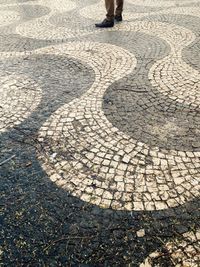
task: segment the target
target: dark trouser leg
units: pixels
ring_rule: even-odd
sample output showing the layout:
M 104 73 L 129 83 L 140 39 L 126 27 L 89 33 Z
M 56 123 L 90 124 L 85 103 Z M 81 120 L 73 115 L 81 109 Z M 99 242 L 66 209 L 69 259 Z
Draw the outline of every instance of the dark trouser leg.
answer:
M 122 13 L 123 9 L 123 5 L 124 1 L 122 0 L 116 0 L 116 8 L 115 15 L 120 16 Z
M 105 4 L 107 13 L 106 16 L 107 20 L 112 21 L 114 20 L 114 0 L 105 0 Z

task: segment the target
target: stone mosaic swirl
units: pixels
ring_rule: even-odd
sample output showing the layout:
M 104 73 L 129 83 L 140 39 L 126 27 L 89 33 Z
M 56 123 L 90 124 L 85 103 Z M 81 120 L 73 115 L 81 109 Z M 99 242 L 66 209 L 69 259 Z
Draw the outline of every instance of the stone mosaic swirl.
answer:
M 147 259 L 139 266 L 142 267 L 152 267 L 158 264 L 159 264 L 159 260 L 164 260 L 167 262 L 173 261 L 174 266 L 182 266 L 197 267 L 200 261 L 200 254 L 199 256 L 200 245 L 198 241 L 200 240 L 200 232 L 198 229 L 197 231 L 191 232 L 186 232 L 183 236 L 182 240 L 177 240 L 170 242 L 166 243 L 164 248 L 165 252 L 158 251 L 151 253 Z
M 31 0 L 17 1 L 17 2 L 14 0 L 2 0 L 0 3 L 0 5 L 5 6 L 11 7 L 12 6 L 18 6 L 35 5 L 39 5 L 44 6 L 49 8 L 54 12 L 61 12 L 68 11 L 75 8 L 76 6 L 75 2 L 68 0 L 69 1 L 59 0 L 61 1 L 56 0 L 52 1 L 54 0 Z
M 4 6 L 19 5 L 26 5 L 26 3 L 30 4 L 34 4 L 38 1 L 36 0 L 17 0 L 19 1 L 13 0 L 1 0 L 0 5 Z
M 0 78 L 0 133 L 5 131 L 22 122 L 34 111 L 39 104 L 41 99 L 41 91 L 37 84 L 32 80 L 28 77 L 24 75 L 18 76 L 13 74 L 11 75 L 7 75 Z
M 70 27 L 70 23 L 66 26 L 56 25 L 54 17 L 58 14 L 56 9 L 52 9 L 52 10 L 49 14 L 35 20 L 31 20 L 21 24 L 15 29 L 17 33 L 24 37 L 40 39 L 45 40 L 52 40 L 56 39 L 59 40 L 71 38 L 79 37 L 94 33 L 99 32 L 99 30 L 95 29 L 93 23 L 88 23 L 88 21 L 84 20 L 76 24 L 72 15 L 67 15 L 66 13 L 62 13 L 64 17 L 62 18 L 70 22 L 74 25 Z M 79 15 L 84 18 L 95 20 L 101 20 L 105 15 L 105 11 L 103 7 L 101 2 L 95 3 L 97 4 L 90 5 L 78 10 Z M 150 14 L 143 12 L 139 13 L 131 12 L 126 12 L 124 15 L 125 21 L 121 24 L 116 25 L 115 28 L 109 29 L 107 31 L 114 31 L 118 30 L 127 31 L 134 31 L 135 27 L 133 22 L 129 22 L 130 20 L 144 18 Z M 156 11 L 150 11 L 151 14 L 161 15 L 168 14 L 179 14 L 190 15 L 199 17 L 200 12 L 200 7 L 178 7 L 176 8 L 172 7 L 166 10 Z M 63 12 L 69 11 L 76 7 L 73 3 L 69 2 L 69 5 L 63 9 Z M 61 14 L 59 14 L 58 21 L 60 20 Z M 41 5 L 45 5 L 42 2 Z M 78 16 L 75 13 L 74 16 Z M 95 11 L 98 10 L 98 13 Z
M 98 266 L 106 259 L 106 265 L 128 266 L 132 263 L 136 266 L 144 267 L 169 265 L 178 266 L 198 266 L 199 258 L 199 224 L 198 201 L 200 194 L 200 68 L 199 60 L 200 50 L 200 0 L 125 0 L 125 4 L 122 23 L 115 23 L 115 27 L 108 29 L 96 29 L 93 24 L 105 18 L 105 8 L 102 0 L 0 0 L 0 171 L 3 200 L 3 232 L 6 236 L 0 255 L 9 267 L 15 262 L 22 264 L 63 266 L 86 264 Z
M 83 60 L 92 66 L 96 74 L 96 80 L 90 89 L 79 99 L 77 99 L 66 106 L 64 106 L 55 113 L 50 120 L 46 122 L 40 131 L 40 141 L 44 141 L 51 138 L 52 144 L 58 141 L 57 137 L 62 139 L 62 137 L 56 133 L 56 128 L 52 135 L 48 137 L 49 131 L 45 131 L 52 122 L 54 125 L 54 120 L 58 120 L 60 123 L 59 129 L 66 128 L 63 132 L 67 139 L 72 137 L 71 145 L 75 142 L 77 143 L 78 147 L 68 147 L 69 144 L 65 142 L 65 148 L 68 152 L 75 148 L 74 154 L 74 158 L 71 162 L 61 157 L 52 170 L 49 170 L 48 161 L 43 166 L 50 176 L 50 178 L 58 184 L 63 183 L 67 189 L 77 196 L 81 188 L 85 187 L 86 192 L 85 196 L 80 196 L 82 199 L 87 201 L 86 197 L 88 198 L 87 190 L 91 190 L 91 185 L 94 178 L 88 176 L 88 172 L 84 169 L 89 167 L 92 155 L 95 155 L 93 150 L 97 150 L 98 147 L 103 146 L 100 144 L 105 141 L 105 146 L 114 146 L 109 142 L 113 141 L 115 143 L 114 139 L 110 136 L 103 141 L 102 137 L 106 136 L 104 132 L 112 126 L 103 115 L 101 108 L 103 94 L 109 85 L 114 81 L 119 79 L 128 73 L 132 71 L 136 64 L 135 57 L 126 51 L 108 44 L 106 49 L 99 44 L 88 43 L 78 43 L 72 48 L 71 44 L 59 47 L 60 51 L 66 51 L 65 53 Z M 65 171 L 63 174 L 69 176 L 63 179 L 59 174 L 60 164 L 64 164 Z M 79 158 L 81 150 L 85 150 L 86 153 L 90 145 L 92 147 L 84 157 L 83 159 Z M 96 167 L 101 168 L 98 163 L 101 161 L 101 155 L 96 155 Z M 76 130 L 83 127 L 83 132 L 79 137 L 79 131 Z M 94 131 L 86 133 L 84 129 L 90 129 Z M 115 136 L 117 129 L 113 129 L 112 135 Z M 68 136 L 70 127 L 73 134 Z M 73 184 L 77 186 L 73 190 L 69 189 L 73 186 Z M 80 177 L 75 178 L 78 170 Z M 46 149 L 47 149 L 46 153 L 49 153 L 49 148 L 47 145 Z M 80 182 L 83 178 L 83 182 L 81 185 Z M 82 144 L 82 149 L 78 144 Z M 59 117 L 62 113 L 63 118 Z M 111 158 L 114 156 L 112 151 Z M 109 192 L 105 190 L 106 195 Z M 107 74 L 108 68 L 109 70 L 109 74 Z M 53 150 L 59 149 L 55 147 Z M 68 168 L 71 173 L 68 173 Z M 72 164 L 75 166 L 72 168 Z
M 145 6 L 160 6 L 164 7 L 175 6 L 179 6 L 181 4 L 186 4 L 197 3 L 200 1 L 196 0 L 190 0 L 192 1 L 186 0 L 179 1 L 175 0 L 176 1 L 166 0 L 162 1 L 162 3 L 161 4 L 160 0 L 135 0 L 137 1 L 133 0 L 127 0 L 127 2 L 134 5 Z
M 136 10 L 130 11 L 129 9 L 125 12 L 123 18 L 124 16 L 125 21 L 130 21 L 135 19 L 139 19 L 147 17 L 151 14 L 152 15 L 161 16 L 165 14 L 178 14 L 189 15 L 193 16 L 200 17 L 200 7 L 196 6 L 197 7 L 190 6 L 192 7 L 185 7 L 180 6 L 174 7 L 174 5 L 172 5 L 165 9 L 159 10 L 151 10 L 148 12 L 143 11 L 139 12 L 135 11 Z M 101 20 L 105 15 L 105 11 L 103 7 L 101 2 L 99 2 L 85 7 L 80 10 L 79 12 L 81 16 L 94 20 Z M 98 13 L 95 11 L 98 10 Z
M 75 196 L 83 200 L 106 208 L 111 207 L 118 210 L 162 210 L 182 204 L 199 196 L 199 174 L 198 170 L 200 166 L 199 151 L 168 150 L 156 146 L 152 146 L 120 131 L 106 117 L 102 110 L 103 96 L 109 86 L 115 82 L 131 73 L 136 66 L 136 60 L 134 55 L 119 47 L 105 44 L 82 42 L 84 43 L 74 43 L 74 49 L 71 42 L 62 46 L 54 46 L 38 50 L 35 54 L 46 53 L 51 53 L 63 56 L 68 55 L 91 65 L 96 74 L 96 80 L 91 88 L 81 97 L 57 110 L 44 125 L 40 130 L 40 142 L 44 142 L 45 154 L 39 155 L 43 163 L 43 166 L 50 178 Z M 130 22 L 126 21 L 122 24 L 116 24 L 114 29 L 102 30 L 102 32 L 139 32 L 160 38 L 169 44 L 171 50 L 169 54 L 163 58 L 156 61 L 148 72 L 148 77 L 153 89 L 150 94 L 156 99 L 155 90 L 172 102 L 170 102 L 169 109 L 175 105 L 181 105 L 192 106 L 194 111 L 199 109 L 199 95 L 200 79 L 199 71 L 194 69 L 182 60 L 182 50 L 196 40 L 196 35 L 190 30 L 183 27 L 156 21 L 139 20 Z M 72 29 L 54 25 L 52 18 L 56 13 L 72 11 L 76 6 L 74 2 L 39 2 L 41 6 L 50 6 L 52 11 L 48 14 L 21 24 L 16 28 L 16 32 L 25 37 L 49 40 L 79 37 L 101 31 L 88 27 L 82 30 Z M 157 11 L 158 16 L 166 13 L 183 14 L 198 16 L 198 11 L 194 8 L 176 7 L 176 1 L 165 1 L 163 5 L 171 9 Z M 82 17 L 93 19 L 95 15 L 94 10 L 103 10 L 99 2 L 94 5 L 81 9 L 80 13 Z M 134 5 L 158 6 L 158 1 L 135 1 Z M 147 13 L 132 14 L 131 19 L 146 17 Z
M 117 69 L 116 59 L 118 54 L 123 55 L 126 62 L 125 69 L 122 68 L 123 64 L 119 62 L 121 71 L 127 75 L 135 65 L 136 62 L 128 52 L 118 51 L 119 48 L 108 45 L 108 51 L 103 48 L 103 56 L 100 44 L 93 47 L 90 43 L 84 48 L 84 44 L 78 44 L 73 50 L 67 47 L 60 49 L 74 56 L 81 50 L 87 51 L 83 58 L 79 52 L 78 58 L 90 63 L 96 72 L 96 81 L 86 94 L 58 110 L 44 125 L 40 131 L 40 141 L 46 143 L 46 155 L 49 155 L 45 161 L 45 154 L 42 158 L 44 162 L 43 166 L 53 181 L 69 191 L 74 195 L 88 202 L 96 204 L 102 207 L 111 207 L 115 209 L 142 210 L 146 210 L 163 209 L 181 204 L 188 200 L 191 200 L 194 196 L 198 196 L 198 184 L 199 174 L 195 171 L 196 167 L 200 165 L 198 158 L 199 152 L 168 151 L 167 153 L 157 148 L 150 149 L 147 145 L 131 138 L 121 133 L 108 122 L 101 110 L 102 100 L 103 95 L 109 84 L 115 81 L 111 77 L 118 79 L 122 77 Z M 184 172 L 179 171 L 182 166 L 192 161 L 190 167 L 192 172 L 186 176 Z M 153 163 L 145 168 L 146 158 L 149 154 L 152 158 Z M 106 56 L 110 48 L 116 56 Z M 64 156 L 66 152 L 70 154 L 70 160 Z M 118 71 L 118 76 L 112 72 L 112 68 Z M 91 55 L 94 62 L 99 62 L 97 66 L 90 59 Z M 106 66 L 111 71 L 106 75 Z M 55 160 L 51 158 L 51 154 L 55 156 Z M 112 61 L 106 62 L 107 57 Z M 101 59 L 104 59 L 102 66 Z M 128 61 L 131 64 L 129 68 Z M 53 130 L 49 130 L 54 126 Z M 172 165 L 176 165 L 175 169 Z
M 17 12 L 12 11 L 0 10 L 0 27 L 6 26 L 12 23 L 13 23 L 17 22 L 20 18 L 20 14 Z
M 51 7 L 51 11 L 49 14 L 35 20 L 28 21 L 17 26 L 16 31 L 16 32 L 22 36 L 31 38 L 44 39 L 61 39 L 70 38 L 75 36 L 79 33 L 78 32 L 69 28 L 62 27 L 58 27 L 50 22 L 51 17 L 59 14 L 60 17 L 60 12 L 64 13 L 73 10 L 76 6 L 75 2 L 69 1 L 64 1 L 64 0 L 58 3 L 58 1 L 49 1 L 43 1 L 39 2 L 40 5 L 43 6 Z M 87 29 L 82 32 L 87 32 Z M 72 19 L 71 17 L 67 19 Z
M 71 0 L 70 1 L 60 0 L 39 0 L 37 3 L 37 4 L 48 7 L 49 8 L 55 13 L 56 12 L 64 12 L 72 10 L 76 7 L 76 5 L 75 1 L 71 1 Z

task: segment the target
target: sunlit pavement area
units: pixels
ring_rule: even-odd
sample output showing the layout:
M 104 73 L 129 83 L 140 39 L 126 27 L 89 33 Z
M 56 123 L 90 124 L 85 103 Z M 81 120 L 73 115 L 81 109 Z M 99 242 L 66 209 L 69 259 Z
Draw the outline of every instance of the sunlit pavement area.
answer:
M 125 0 L 123 21 L 108 29 L 96 29 L 94 24 L 104 19 L 105 15 L 104 0 L 0 0 L 0 157 L 1 225 L 0 266 L 96 266 L 124 266 L 143 267 L 200 266 L 200 215 L 199 211 L 200 169 L 200 0 Z

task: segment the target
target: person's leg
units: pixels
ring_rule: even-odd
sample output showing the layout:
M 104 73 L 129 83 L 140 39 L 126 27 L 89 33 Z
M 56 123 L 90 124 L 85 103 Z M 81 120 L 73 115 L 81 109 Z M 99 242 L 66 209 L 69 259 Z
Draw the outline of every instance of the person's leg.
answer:
M 115 15 L 117 16 L 121 16 L 122 14 L 124 1 L 122 0 L 116 0 L 116 8 Z
M 116 0 L 116 5 L 115 16 L 115 20 L 119 22 L 122 21 L 122 17 L 123 5 L 124 1 L 122 0 Z
M 103 28 L 113 27 L 114 25 L 114 0 L 105 0 L 105 5 L 107 13 L 106 15 L 106 19 L 103 20 L 103 22 L 95 24 L 96 27 Z
M 114 19 L 114 0 L 105 0 L 105 4 L 106 10 L 107 12 L 106 17 L 108 21 L 113 21 Z

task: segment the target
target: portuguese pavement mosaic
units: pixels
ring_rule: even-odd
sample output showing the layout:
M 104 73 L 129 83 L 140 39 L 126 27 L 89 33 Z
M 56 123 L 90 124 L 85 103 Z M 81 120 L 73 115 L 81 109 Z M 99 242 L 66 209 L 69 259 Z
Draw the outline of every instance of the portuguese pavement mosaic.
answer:
M 4 266 L 199 266 L 200 262 L 199 202 L 200 182 L 200 0 L 129 0 L 125 1 L 124 21 L 108 29 L 97 29 L 93 25 L 104 18 L 105 13 L 103 1 L 93 0 L 0 0 L 0 176 L 2 215 L 0 258 Z

